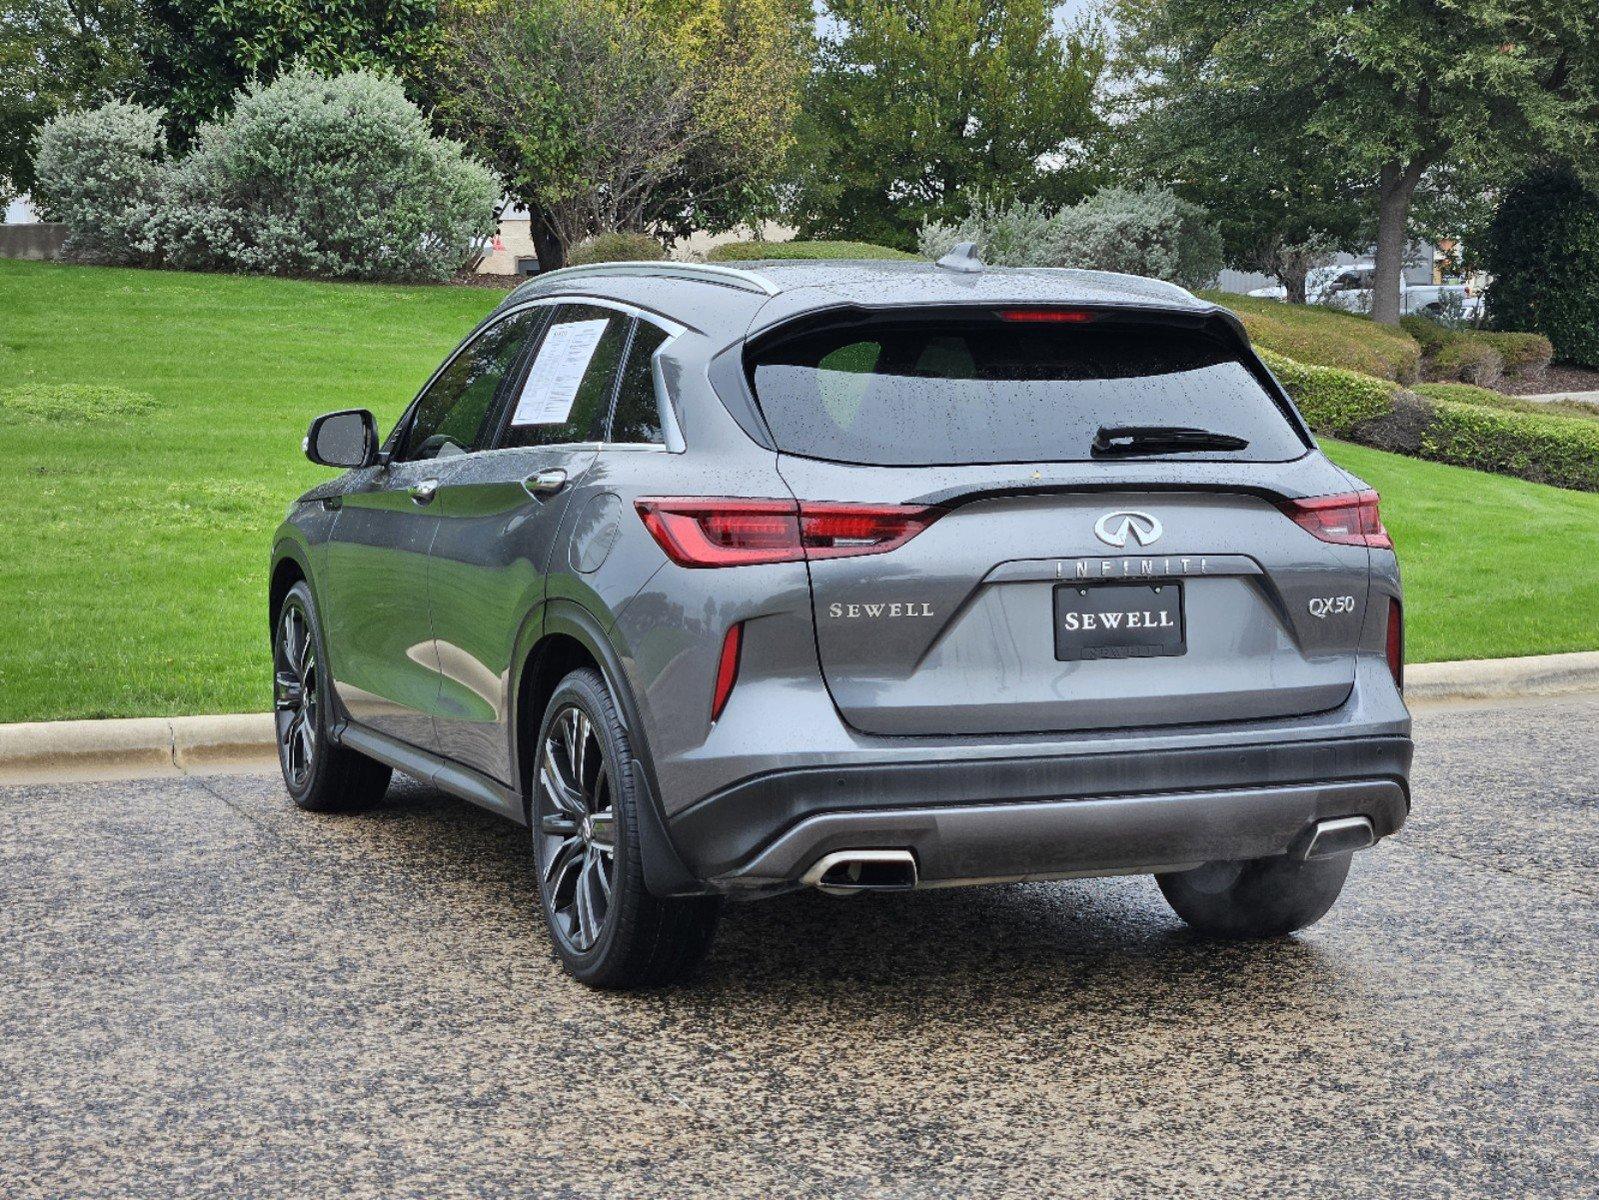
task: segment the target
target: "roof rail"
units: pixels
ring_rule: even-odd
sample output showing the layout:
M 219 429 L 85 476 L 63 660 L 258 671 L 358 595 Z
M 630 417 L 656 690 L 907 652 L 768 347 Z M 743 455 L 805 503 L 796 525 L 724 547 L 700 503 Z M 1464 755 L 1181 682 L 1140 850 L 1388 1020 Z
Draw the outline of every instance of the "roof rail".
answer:
M 780 289 L 764 277 L 754 272 L 709 263 L 632 261 L 596 263 L 567 267 L 535 276 L 535 281 L 558 277 L 563 280 L 583 275 L 620 275 L 683 279 L 728 286 L 772 296 L 779 294 Z

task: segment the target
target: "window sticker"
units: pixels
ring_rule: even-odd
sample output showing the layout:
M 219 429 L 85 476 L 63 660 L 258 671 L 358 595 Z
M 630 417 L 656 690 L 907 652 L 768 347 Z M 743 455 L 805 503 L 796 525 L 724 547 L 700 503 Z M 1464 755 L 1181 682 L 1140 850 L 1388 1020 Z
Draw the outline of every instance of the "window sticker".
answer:
M 547 333 L 518 400 L 512 419 L 513 426 L 560 425 L 568 421 L 580 385 L 598 344 L 610 322 L 607 318 L 553 325 Z

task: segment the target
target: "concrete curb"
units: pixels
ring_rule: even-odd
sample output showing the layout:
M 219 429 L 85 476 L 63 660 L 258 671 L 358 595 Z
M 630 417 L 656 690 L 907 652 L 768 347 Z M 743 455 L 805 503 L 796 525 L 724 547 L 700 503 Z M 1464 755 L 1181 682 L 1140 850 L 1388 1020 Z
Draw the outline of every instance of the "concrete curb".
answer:
M 274 723 L 271 714 L 234 714 L 230 715 L 21 723 L 0 726 L 0 783 L 90 777 L 116 778 L 233 769 L 271 763 L 276 757 Z
M 214 772 L 271 766 L 277 758 L 272 714 L 231 715 L 0 724 L 0 784 L 10 783 Z M 1598 651 L 1502 659 L 1420 664 L 1407 668 L 1406 699 L 1411 705 L 1599 691 L 1599 655 Z

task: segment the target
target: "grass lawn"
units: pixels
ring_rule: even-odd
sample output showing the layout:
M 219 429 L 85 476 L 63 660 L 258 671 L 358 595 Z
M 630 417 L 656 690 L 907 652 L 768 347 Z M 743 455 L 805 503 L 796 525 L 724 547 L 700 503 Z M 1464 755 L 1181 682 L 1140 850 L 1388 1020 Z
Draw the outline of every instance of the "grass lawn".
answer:
M 265 593 L 270 533 L 293 496 L 328 473 L 305 462 L 298 446 L 309 418 L 329 409 L 364 405 L 390 423 L 438 360 L 499 296 L 479 289 L 375 287 L 0 262 L 0 438 L 5 439 L 11 517 L 0 545 L 0 721 L 262 710 L 269 704 Z M 1407 580 L 1413 661 L 1599 648 L 1599 498 L 1333 443 L 1332 454 L 1384 492 L 1384 512 L 1400 546 Z
M 1201 292 L 1202 298 L 1236 312 L 1255 344 L 1303 363 L 1349 369 L 1392 380 L 1414 379 L 1420 357 L 1420 345 L 1403 329 L 1380 325 L 1365 317 L 1322 306 L 1288 304 L 1278 301 L 1214 291 Z

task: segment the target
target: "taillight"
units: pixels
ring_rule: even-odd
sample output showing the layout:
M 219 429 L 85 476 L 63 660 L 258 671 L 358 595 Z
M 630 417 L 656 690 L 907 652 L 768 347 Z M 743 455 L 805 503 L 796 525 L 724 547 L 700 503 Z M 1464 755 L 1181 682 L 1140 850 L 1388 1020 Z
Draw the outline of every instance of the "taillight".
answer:
M 651 498 L 639 498 L 634 504 L 647 528 L 672 560 L 682 566 L 698 568 L 756 564 L 885 553 L 903 545 L 937 519 L 940 510 L 917 506 L 720 498 Z
M 1391 673 L 1398 688 L 1403 691 L 1404 658 L 1402 605 L 1398 599 L 1390 598 L 1388 605 L 1386 641 L 1386 657 Z
M 730 627 L 725 635 L 717 667 L 711 712 L 711 721 L 718 720 L 727 703 L 737 677 L 741 650 L 742 622 Z
M 1306 499 L 1280 501 L 1278 507 L 1299 526 L 1325 542 L 1349 545 L 1363 545 L 1375 548 L 1392 549 L 1392 542 L 1380 519 L 1378 495 L 1374 490 Z
M 1095 315 L 1092 311 L 1076 309 L 1042 308 L 999 309 L 999 318 L 1007 322 L 1028 323 L 1060 323 L 1077 324 L 1093 322 Z

